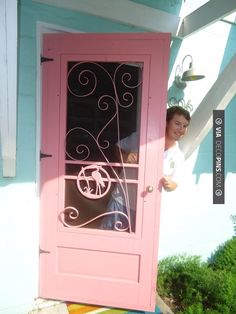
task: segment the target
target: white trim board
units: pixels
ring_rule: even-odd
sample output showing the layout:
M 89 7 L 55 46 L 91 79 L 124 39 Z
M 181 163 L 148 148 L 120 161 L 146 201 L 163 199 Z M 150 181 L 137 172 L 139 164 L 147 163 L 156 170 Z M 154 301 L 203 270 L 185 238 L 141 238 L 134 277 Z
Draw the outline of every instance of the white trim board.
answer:
M 10 1 L 0 1 L 0 36 L 1 40 L 0 45 L 0 121 L 1 150 L 3 177 L 15 177 L 16 173 L 16 139 L 17 117 L 17 33 L 18 29 L 17 24 L 18 24 L 17 15 L 17 0 Z
M 41 139 L 41 118 L 42 98 L 41 92 L 42 84 L 42 70 L 41 72 L 42 67 L 40 59 L 42 52 L 43 45 L 42 40 L 43 34 L 50 33 L 82 33 L 82 31 L 69 28 L 58 25 L 37 21 L 36 26 L 36 53 L 37 57 L 36 64 L 36 74 L 37 72 L 36 79 L 36 140 L 36 173 L 37 195 L 39 195 L 40 169 L 40 160 L 39 155 L 40 157 Z
M 179 37 L 184 38 L 202 29 L 207 27 L 212 24 L 218 21 L 232 13 L 236 11 L 236 0 L 210 0 L 202 6 L 185 17 L 183 20 L 180 28 L 178 34 Z
M 167 32 L 171 33 L 175 38 L 180 21 L 180 17 L 175 15 L 140 4 L 127 0 L 118 0 L 114 1 L 110 0 L 66 0 L 68 1 L 60 0 L 31 0 L 34 2 L 38 2 L 47 5 L 70 10 L 84 13 L 102 18 L 120 23 L 134 27 L 140 28 L 146 31 L 161 32 Z

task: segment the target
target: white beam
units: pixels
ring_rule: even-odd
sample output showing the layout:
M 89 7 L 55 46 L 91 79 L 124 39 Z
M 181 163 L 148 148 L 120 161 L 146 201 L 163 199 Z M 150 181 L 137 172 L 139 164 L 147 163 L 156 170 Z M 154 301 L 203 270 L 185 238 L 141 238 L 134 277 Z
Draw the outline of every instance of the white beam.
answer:
M 213 123 L 212 118 L 213 110 L 224 110 L 236 94 L 236 53 L 225 69 L 220 75 L 198 107 L 194 113 L 192 117 L 189 129 L 185 137 L 180 143 L 180 146 L 185 155 L 187 159 L 198 146 L 208 133 L 212 127 Z
M 0 62 L 0 120 L 1 145 L 1 149 L 3 172 L 3 177 L 14 177 L 16 172 L 16 125 L 17 91 L 17 0 L 1 0 L 0 3 Z
M 180 19 L 178 16 L 171 14 L 143 5 L 135 3 L 131 1 L 125 0 L 113 0 L 115 1 L 107 0 L 66 0 L 34 0 L 32 1 L 42 3 L 48 5 L 81 12 L 92 15 L 111 20 L 120 23 L 140 28 L 144 30 L 158 32 L 168 32 L 172 34 L 172 36 L 176 36 L 177 30 L 179 25 Z
M 182 22 L 181 26 L 178 33 L 178 36 L 183 38 L 192 34 L 195 32 L 200 30 L 208 26 L 230 14 L 236 10 L 236 0 L 211 0 L 205 4 L 198 9 L 193 12 L 185 17 Z

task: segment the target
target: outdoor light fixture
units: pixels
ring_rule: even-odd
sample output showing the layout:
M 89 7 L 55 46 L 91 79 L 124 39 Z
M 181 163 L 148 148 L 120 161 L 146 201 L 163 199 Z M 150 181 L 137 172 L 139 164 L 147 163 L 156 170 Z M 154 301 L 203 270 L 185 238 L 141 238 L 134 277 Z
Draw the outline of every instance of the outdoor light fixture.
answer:
M 193 59 L 191 55 L 186 55 L 183 59 L 181 67 L 180 65 L 177 65 L 175 73 L 175 83 L 178 88 L 183 89 L 187 86 L 187 81 L 192 81 L 199 80 L 205 78 L 205 76 L 196 72 L 196 71 L 193 67 Z M 184 68 L 184 63 L 187 58 L 190 58 L 189 69 L 183 72 Z

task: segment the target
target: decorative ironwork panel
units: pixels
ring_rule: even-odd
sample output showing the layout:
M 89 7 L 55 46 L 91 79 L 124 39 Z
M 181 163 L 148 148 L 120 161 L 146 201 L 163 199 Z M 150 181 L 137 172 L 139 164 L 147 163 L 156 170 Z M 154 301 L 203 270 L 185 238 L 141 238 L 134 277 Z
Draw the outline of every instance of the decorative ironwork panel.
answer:
M 64 226 L 75 228 L 82 227 L 134 232 L 135 228 L 135 222 L 137 202 L 138 167 L 139 137 L 142 77 L 142 64 L 138 63 L 98 62 L 84 62 L 72 61 L 68 63 L 67 92 L 67 109 L 65 143 L 65 207 L 61 215 Z

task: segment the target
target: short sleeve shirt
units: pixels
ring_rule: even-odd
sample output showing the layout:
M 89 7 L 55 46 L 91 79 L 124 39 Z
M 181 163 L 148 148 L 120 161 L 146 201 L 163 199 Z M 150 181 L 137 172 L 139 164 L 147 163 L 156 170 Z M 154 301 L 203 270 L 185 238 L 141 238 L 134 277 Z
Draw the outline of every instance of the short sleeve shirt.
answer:
M 178 142 L 176 142 L 175 145 L 164 152 L 164 166 L 163 173 L 164 171 L 164 176 L 170 176 L 174 182 L 178 183 L 180 181 L 182 172 L 183 172 L 184 156 L 180 149 L 179 148 Z
M 124 138 L 117 143 L 117 144 L 123 151 L 128 152 L 138 152 L 138 137 L 137 132 L 133 132 L 132 134 L 125 138 Z

